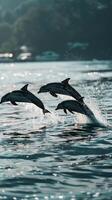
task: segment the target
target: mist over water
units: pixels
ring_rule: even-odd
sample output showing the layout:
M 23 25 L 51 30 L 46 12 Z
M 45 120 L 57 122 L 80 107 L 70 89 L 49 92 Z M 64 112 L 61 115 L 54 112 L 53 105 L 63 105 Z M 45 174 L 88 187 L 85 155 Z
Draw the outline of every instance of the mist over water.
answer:
M 0 83 L 1 87 L 0 94 L 0 98 L 9 91 L 19 89 L 27 83 L 29 83 L 28 89 L 42 100 L 46 108 L 52 112 L 47 114 L 44 116 L 41 110 L 33 104 L 18 103 L 18 106 L 14 106 L 9 103 L 0 104 L 0 188 L 0 198 L 3 199 L 26 200 L 51 199 L 82 200 L 101 199 L 112 200 L 112 172 L 111 168 L 112 164 L 112 96 L 112 62 L 106 61 L 95 61 L 91 62 L 58 62 L 36 63 L 28 63 L 0 64 Z M 43 85 L 50 82 L 57 82 L 69 77 L 71 77 L 70 84 L 78 90 L 81 95 L 85 97 L 85 101 L 90 108 L 91 108 L 98 120 L 105 124 L 105 128 L 91 126 L 93 125 L 88 124 L 87 118 L 80 114 L 72 114 L 68 112 L 67 116 L 62 110 L 55 111 L 57 104 L 66 99 L 70 99 L 70 97 L 60 96 L 57 98 L 52 97 L 49 93 L 37 94 L 39 88 Z

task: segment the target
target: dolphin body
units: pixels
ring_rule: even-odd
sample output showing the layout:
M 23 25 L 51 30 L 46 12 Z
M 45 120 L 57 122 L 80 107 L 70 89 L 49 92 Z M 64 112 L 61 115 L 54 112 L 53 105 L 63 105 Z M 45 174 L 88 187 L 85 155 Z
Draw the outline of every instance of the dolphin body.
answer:
M 25 97 L 23 91 L 21 90 L 17 90 L 10 92 L 5 95 L 1 98 L 1 102 L 0 103 L 2 103 L 10 101 L 13 105 L 17 105 L 16 101 L 17 102 L 21 102 L 32 103 L 29 99 Z
M 68 78 L 66 79 L 61 82 L 57 82 L 49 83 L 41 87 L 39 91 L 38 92 L 38 93 L 49 92 L 50 92 L 51 95 L 55 97 L 57 97 L 57 94 L 67 95 L 72 97 L 76 99 L 78 101 L 82 103 L 83 103 L 83 98 L 85 98 L 81 96 L 78 92 L 78 91 L 75 90 L 69 83 L 70 78 Z
M 75 100 L 67 100 L 65 101 L 64 101 L 58 104 L 57 108 L 56 109 L 56 110 L 63 109 L 66 114 L 67 114 L 67 110 L 73 114 L 74 114 L 74 112 L 80 113 L 87 116 L 90 121 L 94 124 L 98 126 L 105 127 L 104 125 L 99 122 L 98 121 L 95 116 L 94 114 L 85 103 L 83 104 L 82 104 L 79 102 Z
M 42 109 L 42 110 L 44 114 L 50 112 L 46 109 L 45 109 L 44 105 L 41 100 L 34 95 L 34 94 L 27 90 L 28 84 L 27 84 L 19 90 L 11 91 L 13 92 L 8 93 L 1 98 L 1 102 L 0 103 L 6 102 L 10 101 L 13 105 L 19 105 L 15 102 L 21 102 L 32 103 L 34 104 L 41 109 Z

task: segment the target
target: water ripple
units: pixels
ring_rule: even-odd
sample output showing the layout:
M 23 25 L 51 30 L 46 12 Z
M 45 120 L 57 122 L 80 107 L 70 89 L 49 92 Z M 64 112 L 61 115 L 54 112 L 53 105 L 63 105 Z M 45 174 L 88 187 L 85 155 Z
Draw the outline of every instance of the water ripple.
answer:
M 73 62 L 29 63 L 18 63 L 13 66 L 6 64 L 1 65 L 1 71 L 0 80 L 1 86 L 0 95 L 1 97 L 6 93 L 12 90 L 21 88 L 24 84 L 29 83 L 29 89 L 40 98 L 51 111 L 50 115 L 43 116 L 42 112 L 36 106 L 29 104 L 20 104 L 16 107 L 6 103 L 0 106 L 0 112 L 1 116 L 0 121 L 0 193 L 0 199 L 15 200 L 38 200 L 42 199 L 49 200 L 53 199 L 78 200 L 100 200 L 112 200 L 112 175 L 111 171 L 112 161 L 112 111 L 111 107 L 112 87 L 112 75 L 111 62 L 97 61 L 89 62 Z M 65 97 L 54 98 L 48 94 L 36 94 L 40 86 L 51 81 L 61 81 L 68 77 L 71 77 L 70 83 L 83 95 L 85 96 L 85 100 L 91 108 L 95 114 L 107 124 L 107 128 L 102 128 L 94 127 L 86 123 L 86 120 L 80 116 L 70 114 L 66 115 L 63 113 L 54 111 L 58 103 L 65 99 Z

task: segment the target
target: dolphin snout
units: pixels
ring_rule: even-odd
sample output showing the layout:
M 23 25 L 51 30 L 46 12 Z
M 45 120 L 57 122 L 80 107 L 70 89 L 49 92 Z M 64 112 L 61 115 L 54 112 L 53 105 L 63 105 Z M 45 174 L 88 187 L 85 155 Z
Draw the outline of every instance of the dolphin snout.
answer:
M 41 87 L 37 93 L 39 93 L 37 94 L 42 93 Z
M 40 88 L 38 92 L 37 91 L 38 94 L 42 92 L 41 91 Z
M 2 98 L 0 101 L 0 104 L 4 103 L 3 102 Z
M 60 109 L 58 105 L 55 109 L 55 110 L 59 110 Z

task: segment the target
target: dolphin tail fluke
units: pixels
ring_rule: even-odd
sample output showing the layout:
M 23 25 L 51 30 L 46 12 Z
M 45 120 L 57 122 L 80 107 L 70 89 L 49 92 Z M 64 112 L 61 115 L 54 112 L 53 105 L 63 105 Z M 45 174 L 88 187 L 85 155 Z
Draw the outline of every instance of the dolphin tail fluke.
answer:
M 43 112 L 44 116 L 46 114 L 44 113 L 49 113 L 51 112 L 46 109 L 44 109 Z

